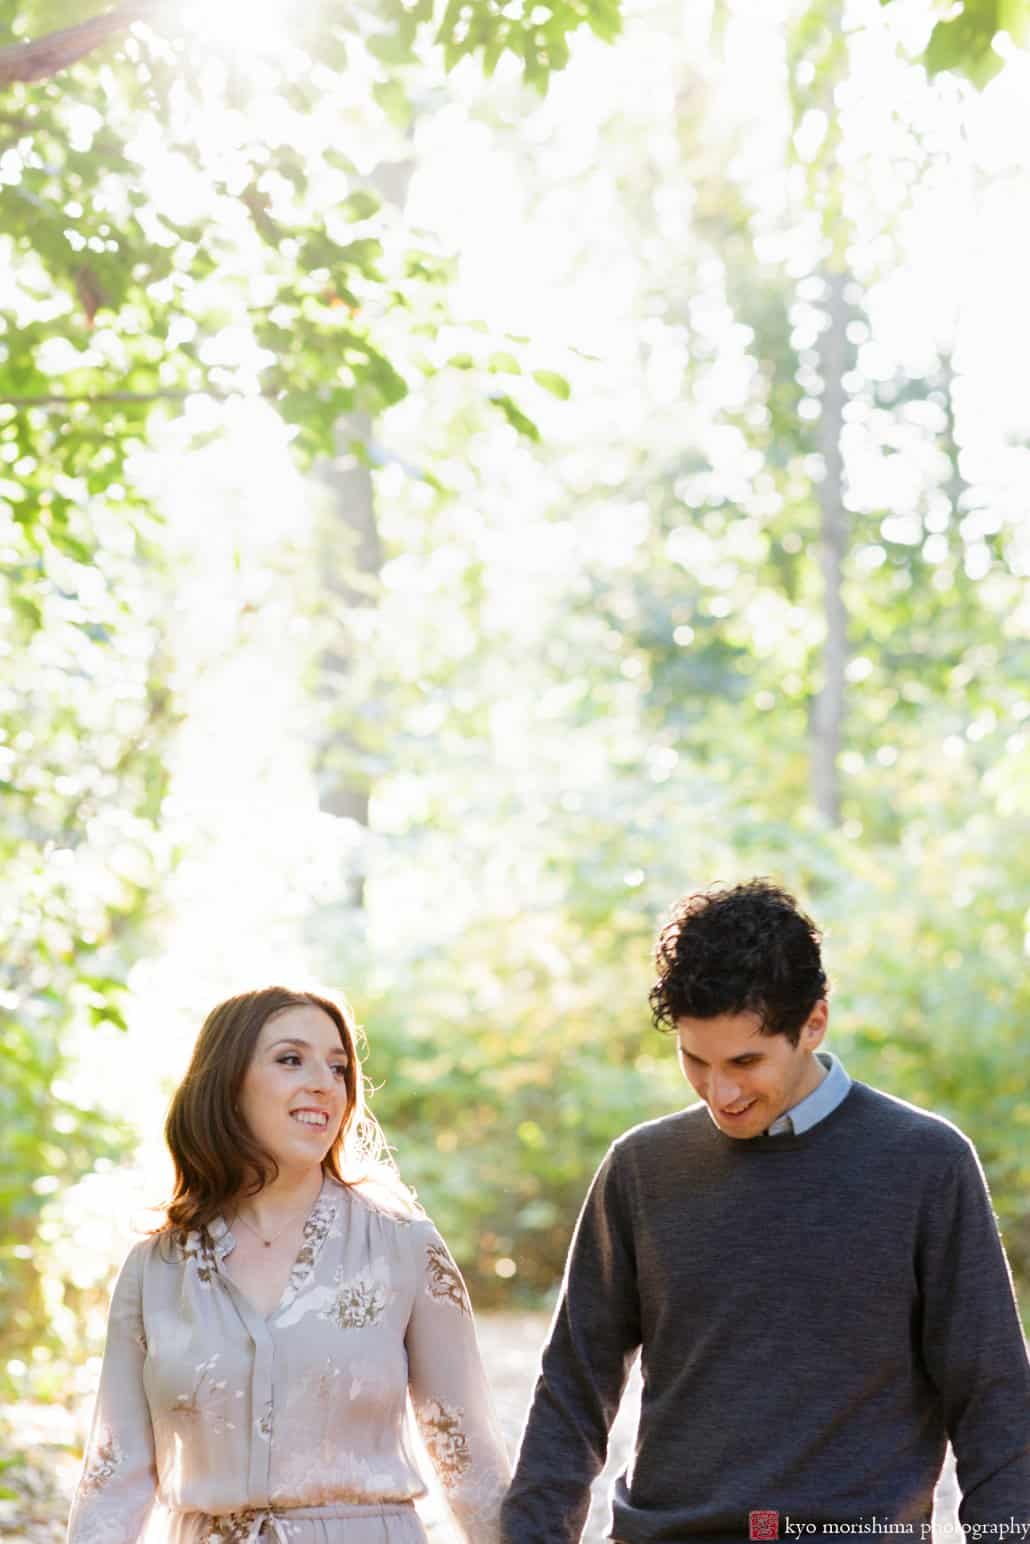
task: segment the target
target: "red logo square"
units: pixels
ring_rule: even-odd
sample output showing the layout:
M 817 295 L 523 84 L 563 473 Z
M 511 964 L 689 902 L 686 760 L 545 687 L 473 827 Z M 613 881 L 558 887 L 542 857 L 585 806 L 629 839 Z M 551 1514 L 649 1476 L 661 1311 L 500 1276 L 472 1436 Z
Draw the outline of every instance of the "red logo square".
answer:
M 771 1510 L 751 1510 L 749 1514 L 749 1539 L 754 1540 L 775 1540 L 779 1538 L 779 1515 L 777 1511 Z

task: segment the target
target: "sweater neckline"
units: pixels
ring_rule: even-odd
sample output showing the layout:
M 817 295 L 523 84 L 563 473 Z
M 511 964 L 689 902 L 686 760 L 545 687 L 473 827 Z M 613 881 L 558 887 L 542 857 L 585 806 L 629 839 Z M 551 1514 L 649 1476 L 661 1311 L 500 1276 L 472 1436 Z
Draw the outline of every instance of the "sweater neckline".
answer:
M 742 1154 L 748 1152 L 789 1152 L 816 1145 L 830 1129 L 834 1127 L 843 1114 L 852 1104 L 853 1097 L 858 1084 L 854 1079 L 845 1096 L 837 1106 L 813 1126 L 801 1133 L 784 1133 L 772 1136 L 768 1132 L 746 1139 L 734 1138 L 721 1131 L 706 1109 L 706 1115 L 719 1146 Z

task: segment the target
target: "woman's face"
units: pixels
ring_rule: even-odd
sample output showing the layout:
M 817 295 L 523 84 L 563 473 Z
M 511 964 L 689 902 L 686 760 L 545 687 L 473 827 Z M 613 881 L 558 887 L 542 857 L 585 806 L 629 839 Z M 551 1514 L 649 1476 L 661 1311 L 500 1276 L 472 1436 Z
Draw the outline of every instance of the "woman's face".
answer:
M 306 1005 L 287 1008 L 269 1019 L 262 1028 L 240 1090 L 239 1111 L 256 1142 L 274 1159 L 281 1171 L 319 1167 L 335 1141 L 347 1109 L 347 1053 L 336 1025 L 319 1007 Z

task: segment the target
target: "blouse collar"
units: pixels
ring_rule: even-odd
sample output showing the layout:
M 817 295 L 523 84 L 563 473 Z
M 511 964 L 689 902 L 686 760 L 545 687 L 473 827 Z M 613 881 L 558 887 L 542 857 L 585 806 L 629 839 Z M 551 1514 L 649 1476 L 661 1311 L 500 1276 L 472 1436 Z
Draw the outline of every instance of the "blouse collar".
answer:
M 293 1296 L 309 1277 L 326 1238 L 331 1230 L 339 1210 L 344 1190 L 330 1175 L 324 1174 L 320 1191 L 304 1223 L 301 1246 L 287 1286 L 287 1294 Z M 207 1254 L 213 1256 L 219 1267 L 232 1251 L 237 1241 L 224 1215 L 218 1213 L 206 1227 L 206 1239 L 199 1230 L 192 1230 L 186 1235 L 185 1252 L 195 1257 Z

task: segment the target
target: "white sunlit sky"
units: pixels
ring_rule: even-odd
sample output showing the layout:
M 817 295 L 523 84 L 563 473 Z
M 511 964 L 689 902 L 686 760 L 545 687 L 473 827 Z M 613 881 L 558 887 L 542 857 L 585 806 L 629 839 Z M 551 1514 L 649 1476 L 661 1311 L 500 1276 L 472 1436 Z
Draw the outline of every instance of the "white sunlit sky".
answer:
M 269 409 L 242 402 L 225 410 L 217 443 L 187 454 L 171 431 L 146 471 L 165 508 L 179 555 L 169 639 L 186 716 L 176 741 L 169 819 L 185 853 L 168 885 L 147 952 L 133 969 L 129 1035 L 101 1029 L 83 1037 L 76 1089 L 115 1105 L 139 1126 L 139 1166 L 86 1181 L 60 1224 L 74 1269 L 93 1280 L 108 1264 L 78 1244 L 102 1222 L 116 1258 L 144 1204 L 159 1201 L 169 1185 L 160 1130 L 169 1091 L 204 1014 L 220 997 L 274 978 L 306 983 L 313 965 L 303 923 L 312 898 L 333 895 L 352 840 L 345 824 L 320 813 L 309 763 L 312 708 L 299 683 L 312 635 L 288 577 L 311 532 L 310 496 Z M 610 465 L 590 468 L 617 493 L 625 445 L 649 434 L 655 394 L 674 409 L 683 369 L 675 336 L 655 352 L 647 400 L 638 391 L 641 317 L 641 285 L 653 257 L 621 223 L 613 174 L 631 172 L 636 144 L 670 175 L 655 204 L 654 236 L 672 269 L 678 244 L 690 241 L 690 191 L 677 183 L 674 120 L 684 58 L 705 46 L 707 7 L 630 2 L 625 37 L 612 48 L 584 36 L 544 101 L 519 96 L 503 66 L 489 88 L 469 63 L 432 91 L 416 130 L 407 216 L 458 257 L 454 313 L 533 338 L 540 364 L 571 374 L 574 399 L 540 409 L 544 428 L 566 452 L 608 434 Z M 935 92 L 894 54 L 897 40 L 917 46 L 929 10 L 862 0 L 849 8 L 854 64 L 832 107 L 843 125 L 856 272 L 868 283 L 873 332 L 858 362 L 867 375 L 924 367 L 935 346 L 948 345 L 964 380 L 964 441 L 973 479 L 993 484 L 999 506 L 1018 512 L 1025 499 L 1030 411 L 1025 362 L 1030 355 L 1025 253 L 1030 220 L 1030 60 L 1018 56 L 981 96 L 945 83 Z M 735 175 L 768 222 L 769 256 L 788 256 L 800 277 L 813 268 L 819 240 L 811 219 L 785 225 L 783 211 L 803 204 L 799 180 L 827 130 L 826 114 L 814 111 L 800 124 L 795 172 L 783 172 L 783 0 L 736 0 L 712 102 L 718 117 L 743 128 Z M 494 583 L 515 609 L 526 606 L 552 555 L 531 547 L 533 498 L 548 493 L 548 476 L 528 467 L 512 482 L 519 452 L 500 457 L 492 489 Z M 202 6 L 204 26 L 216 18 L 234 48 L 245 30 L 255 51 L 276 46 L 275 8 L 232 5 Z M 150 151 L 170 208 L 191 197 L 188 169 L 165 155 L 155 128 Z M 420 404 L 409 400 L 382 425 L 384 442 L 417 447 Z M 935 168 L 916 185 L 905 120 L 911 117 L 938 154 Z M 400 883 L 379 901 L 395 926 L 420 925 Z M 870 466 L 868 497 L 889 507 L 905 494 Z M 417 594 L 418 566 L 398 563 L 387 581 Z M 728 349 L 724 403 L 747 387 Z M 608 536 L 617 562 L 626 523 L 613 522 Z M 233 125 L 211 123 L 231 158 Z M 257 13 L 269 16 L 269 35 L 251 30 Z M 623 139 L 615 144 L 605 126 L 617 117 Z M 710 430 L 717 445 L 720 403 L 714 402 Z M 887 264 L 893 240 L 903 259 Z

